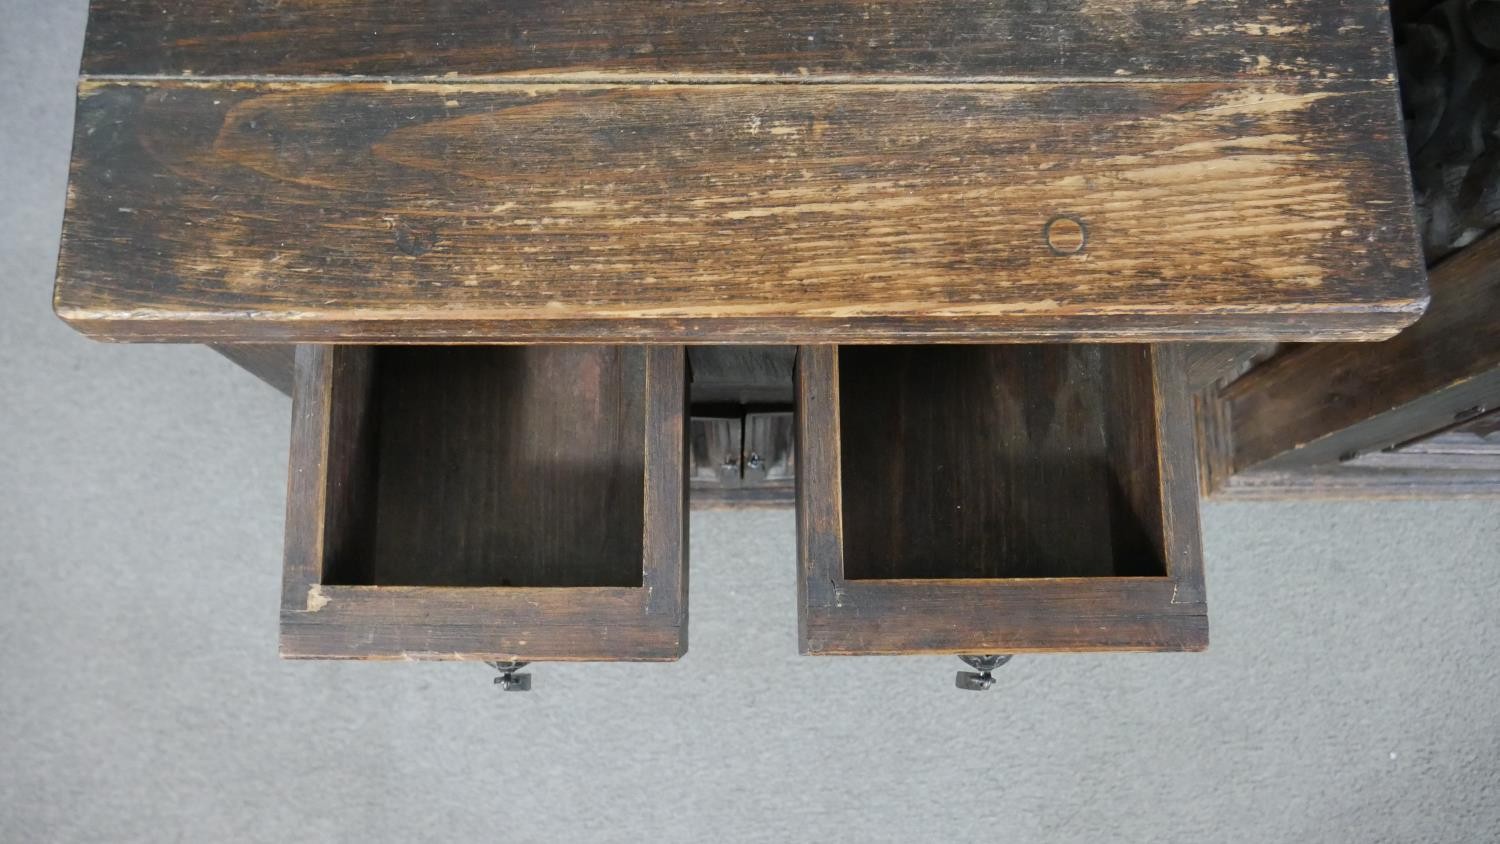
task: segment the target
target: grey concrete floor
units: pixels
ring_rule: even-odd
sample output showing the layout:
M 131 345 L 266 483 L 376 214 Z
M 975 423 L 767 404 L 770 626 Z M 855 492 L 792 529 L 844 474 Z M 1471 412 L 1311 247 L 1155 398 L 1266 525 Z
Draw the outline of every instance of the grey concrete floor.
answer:
M 275 645 L 288 402 L 202 348 L 98 345 L 75 335 L 50 315 L 49 296 L 66 176 L 74 78 L 84 22 L 83 1 L 3 0 L 0 5 L 0 405 L 0 841 L 791 841 L 1493 841 L 1500 837 L 1500 504 L 1491 502 L 1209 505 L 1203 515 L 1214 645 L 1202 655 L 1079 655 L 1017 658 L 987 695 L 952 689 L 953 660 L 924 658 L 813 659 L 796 656 L 793 521 L 789 513 L 695 513 L 692 524 L 692 652 L 677 665 L 541 665 L 532 695 L 498 695 L 478 665 L 279 663 Z

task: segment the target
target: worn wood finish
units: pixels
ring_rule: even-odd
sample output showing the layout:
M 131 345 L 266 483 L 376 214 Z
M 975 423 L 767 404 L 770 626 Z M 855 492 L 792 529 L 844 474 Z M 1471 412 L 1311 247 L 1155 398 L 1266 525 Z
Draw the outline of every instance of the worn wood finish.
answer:
M 1193 650 L 1206 646 L 1207 634 L 1185 369 L 1180 350 L 1136 345 L 1116 347 L 921 347 L 893 349 L 803 347 L 798 361 L 798 517 L 802 648 L 809 653 L 993 652 L 1065 650 Z
M 456 342 L 577 341 L 759 342 L 952 339 L 1368 338 L 1388 335 L 1419 315 L 1426 297 L 1389 82 L 1319 82 L 930 85 L 584 85 L 317 83 L 86 82 L 81 89 L 73 177 L 55 305 L 61 316 L 88 334 L 125 339 Z
M 1186 345 L 1185 356 L 1189 389 L 1196 392 L 1217 383 L 1226 383 L 1235 379 L 1255 365 L 1271 357 L 1281 346 L 1276 343 L 1192 343 Z
M 213 350 L 288 397 L 292 395 L 294 387 L 295 361 L 295 346 L 289 345 L 220 344 L 211 346 Z
M 380 430 L 378 452 L 366 456 L 379 466 L 374 555 L 359 582 L 387 585 L 507 586 L 640 586 L 644 511 L 644 347 L 418 347 L 377 349 Z
M 941 0 L 920 3 L 865 0 L 722 2 L 715 0 L 547 0 L 502 4 L 486 0 L 293 0 L 248 4 L 219 0 L 93 0 L 83 67 L 91 75 L 350 75 L 442 77 L 446 75 L 630 75 L 651 78 L 755 75 L 803 80 L 834 76 L 1175 78 L 1293 76 L 1378 78 L 1390 72 L 1387 14 L 1382 0 L 1293 0 L 1275 6 L 1242 2 L 1181 3 L 1176 0 Z
M 1120 488 L 1129 476 L 1115 471 L 1106 431 L 1110 418 L 1137 411 L 1134 405 L 1117 406 L 1106 393 L 1103 369 L 1108 351 L 1097 345 L 1038 345 L 1034 346 L 842 347 L 839 355 L 840 447 L 843 511 L 843 572 L 846 579 L 1075 577 L 1164 573 Z
M 1499 231 L 1437 265 L 1432 274 L 1433 303 L 1430 312 L 1412 328 L 1387 343 L 1310 345 L 1285 352 L 1226 387 L 1219 397 L 1229 429 L 1224 443 L 1231 469 L 1237 473 L 1252 469 L 1282 470 L 1324 464 L 1399 444 L 1452 425 L 1456 421 L 1500 406 L 1500 235 Z
M 1378 501 L 1422 499 L 1500 499 L 1500 472 L 1493 468 L 1493 461 L 1483 461 L 1480 466 L 1459 468 L 1447 462 L 1436 465 L 1424 460 L 1382 460 L 1367 464 L 1359 461 L 1285 470 L 1252 470 L 1230 476 L 1211 489 L 1213 501 L 1346 500 Z
M 1368 499 L 1449 498 L 1500 498 L 1500 409 L 1397 447 L 1366 453 L 1345 461 L 1285 469 L 1254 469 L 1231 475 L 1221 466 L 1228 454 L 1223 440 L 1200 440 L 1200 460 L 1220 462 L 1218 473 L 1207 473 L 1203 479 L 1203 492 L 1220 500 L 1258 500 L 1316 498 Z M 1200 406 L 1222 407 L 1223 402 L 1210 402 L 1200 396 Z
M 680 347 L 550 347 L 453 349 L 304 346 L 298 351 L 282 623 L 282 654 L 292 657 L 482 659 L 673 659 L 686 648 L 686 386 L 684 353 Z
M 1166 578 L 1119 579 L 1087 578 L 1075 580 L 959 581 L 881 581 L 854 584 L 834 591 L 834 606 L 808 609 L 801 652 L 816 655 L 1142 651 L 1202 651 L 1208 644 L 1208 620 L 1202 603 L 1173 603 L 1173 584 Z

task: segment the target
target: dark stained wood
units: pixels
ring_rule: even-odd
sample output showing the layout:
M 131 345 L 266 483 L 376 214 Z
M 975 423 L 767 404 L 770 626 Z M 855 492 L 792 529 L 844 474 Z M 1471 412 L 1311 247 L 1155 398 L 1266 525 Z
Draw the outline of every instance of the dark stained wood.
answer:
M 687 351 L 691 375 L 691 396 L 694 404 L 743 405 L 791 405 L 793 398 L 793 373 L 796 350 L 795 346 L 694 346 Z
M 437 347 L 378 349 L 379 452 L 367 456 L 378 464 L 379 487 L 374 552 L 363 578 L 348 583 L 448 586 L 639 586 L 642 574 L 644 441 L 644 347 Z
M 281 608 L 283 617 L 289 612 L 306 611 L 322 602 L 318 588 L 326 561 L 328 526 L 328 490 L 342 479 L 329 477 L 332 418 L 334 413 L 335 351 L 332 347 L 298 347 L 294 355 L 296 372 L 292 401 Z M 353 461 L 337 459 L 338 465 L 353 466 Z
M 1421 498 L 1500 498 L 1500 411 L 1493 411 L 1395 448 L 1370 452 L 1349 460 L 1285 469 L 1253 469 L 1232 475 L 1221 467 L 1218 474 L 1205 474 L 1202 492 L 1219 500 L 1261 500 L 1323 498 L 1379 500 Z M 1200 440 L 1200 459 L 1224 463 L 1228 452 L 1222 440 Z M 1199 406 L 1222 409 L 1224 403 L 1203 395 Z
M 1213 383 L 1196 392 L 1193 398 L 1195 440 L 1198 454 L 1199 492 L 1201 497 L 1206 498 L 1213 496 L 1227 484 L 1234 475 L 1232 460 L 1231 429 L 1226 403 L 1221 400 L 1219 387 Z
M 210 348 L 290 398 L 294 387 L 295 347 L 290 345 L 219 344 Z
M 581 659 L 672 659 L 686 648 L 686 377 L 682 348 L 601 347 L 388 348 L 307 346 L 300 349 L 294 409 L 282 647 L 285 656 L 340 658 Z
M 1154 492 L 1151 508 L 1136 499 L 1137 514 L 1159 512 L 1160 526 L 1154 520 L 1149 523 L 1151 536 L 1166 563 L 1167 575 L 1174 585 L 1170 603 L 1175 606 L 1195 606 L 1205 614 L 1200 646 L 1207 646 L 1206 592 L 1201 536 L 1192 397 L 1187 389 L 1185 356 L 1181 346 L 1162 344 L 1150 347 L 1150 396 L 1140 395 L 1140 406 L 1149 407 L 1155 425 L 1150 448 L 1154 449 L 1159 487 Z M 1133 462 L 1134 470 L 1145 473 L 1153 455 L 1146 451 L 1147 431 L 1137 426 L 1133 446 L 1115 453 Z M 1138 476 L 1132 493 L 1138 496 L 1149 494 Z M 1116 359 L 1116 366 L 1125 365 L 1125 358 Z
M 844 347 L 839 350 L 840 446 L 843 509 L 843 576 L 848 579 L 1068 577 L 1163 574 L 1164 562 L 1155 559 L 1122 486 L 1132 479 L 1111 464 L 1110 420 L 1138 413 L 1134 391 L 1107 393 L 1103 370 L 1108 350 L 1092 345 Z M 1147 483 L 1155 481 L 1154 448 Z
M 676 641 L 675 656 L 681 656 L 688 648 L 689 546 L 688 424 L 690 403 L 685 349 L 681 347 L 654 347 L 645 349 L 646 402 L 644 467 L 646 492 L 644 534 L 646 610 L 651 619 L 668 621 Z
M 1202 651 L 1208 644 L 1208 620 L 1202 603 L 1173 603 L 1173 584 L 1166 578 L 1088 578 L 1067 580 L 857 582 L 835 589 L 836 606 L 808 609 L 802 653 L 821 655 L 1139 651 Z
M 323 543 L 318 583 L 375 584 L 370 572 L 374 567 L 381 480 L 379 457 L 382 437 L 379 350 L 374 347 L 348 347 L 331 354 L 325 379 L 321 374 L 305 375 L 299 371 L 299 377 L 328 380 L 326 431 L 317 435 L 326 440 L 326 446 L 315 455 L 322 464 L 303 465 L 309 462 L 293 454 L 289 461 L 293 472 L 307 471 L 326 474 L 322 509 L 316 514 L 322 519 Z M 288 508 L 301 502 L 289 495 Z
M 395 587 L 324 586 L 313 593 L 322 609 L 282 612 L 281 649 L 282 658 L 394 660 L 649 661 L 672 661 L 686 651 L 685 626 L 644 610 L 644 589 L 596 588 L 526 590 Z
M 1487 459 L 1478 466 L 1455 467 L 1451 462 L 1401 459 L 1368 462 L 1358 461 L 1284 470 L 1252 470 L 1232 475 L 1211 490 L 1213 501 L 1341 500 L 1480 499 L 1500 498 L 1500 474 Z
M 1420 314 L 1426 295 L 1390 81 L 1304 81 L 949 85 L 529 85 L 497 83 L 85 82 L 81 88 L 72 187 L 61 252 L 56 311 L 82 331 L 112 339 L 421 342 L 783 342 L 843 340 L 1370 338 L 1388 335 Z M 1049 222 L 1081 220 L 1087 237 L 1076 255 L 1046 242 Z
M 1228 449 L 1229 464 L 1236 473 L 1252 469 L 1280 470 L 1324 464 L 1403 443 L 1500 405 L 1500 233 L 1495 233 L 1437 265 L 1431 276 L 1432 306 L 1426 317 L 1388 343 L 1308 345 L 1287 351 L 1228 386 L 1221 395 L 1230 431 L 1221 446 Z
M 496 3 L 491 0 L 293 0 L 247 3 L 220 0 L 93 0 L 83 68 L 89 74 L 199 75 L 366 75 L 383 76 L 631 74 L 648 78 L 733 74 L 802 79 L 839 76 L 1174 78 L 1292 76 L 1379 78 L 1390 71 L 1387 13 L 1383 0 L 1300 0 L 1279 4 L 1161 0 L 938 0 L 923 2 L 864 0 L 721 2 L 717 0 L 550 0 Z
M 1195 650 L 1206 646 L 1207 635 L 1185 362 L 1179 350 L 1129 345 L 1116 347 L 803 347 L 798 361 L 798 519 L 802 648 L 809 653 L 993 652 L 1068 650 Z
M 838 347 L 830 345 L 800 347 L 798 351 L 796 377 L 796 492 L 795 523 L 797 532 L 799 649 L 806 654 L 809 648 L 811 630 L 826 606 L 833 604 L 838 581 L 842 576 L 842 511 L 840 469 Z

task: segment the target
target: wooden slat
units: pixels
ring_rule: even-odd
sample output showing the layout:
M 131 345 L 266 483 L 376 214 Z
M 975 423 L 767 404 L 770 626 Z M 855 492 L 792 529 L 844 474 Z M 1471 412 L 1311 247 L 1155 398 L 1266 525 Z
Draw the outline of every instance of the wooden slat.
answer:
M 861 581 L 842 583 L 834 592 L 834 607 L 808 606 L 803 651 L 820 655 L 1130 651 L 1201 651 L 1208 646 L 1208 618 L 1202 602 L 1173 602 L 1176 587 L 1169 578 L 1086 578 L 1073 580 L 961 581 Z
M 1457 419 L 1500 406 L 1500 233 L 1494 233 L 1440 264 L 1432 273 L 1432 310 L 1413 327 L 1387 343 L 1306 346 L 1288 351 L 1231 384 L 1222 392 L 1230 427 L 1227 446 L 1233 470 L 1281 469 L 1325 463 L 1400 443 L 1451 425 Z
M 1186 344 L 1185 357 L 1189 390 L 1197 391 L 1216 383 L 1231 381 L 1241 375 L 1257 362 L 1267 359 L 1280 347 L 1274 343 L 1192 343 Z
M 295 371 L 291 421 L 281 609 L 283 614 L 304 612 L 317 604 L 315 588 L 321 582 L 326 545 L 329 472 L 329 435 L 333 413 L 334 349 L 321 346 L 300 346 L 294 351 Z
M 1368 466 L 1357 462 L 1325 465 L 1281 471 L 1271 470 L 1252 470 L 1233 475 L 1211 491 L 1214 501 L 1294 500 L 1328 500 L 1485 499 L 1500 498 L 1500 471 L 1491 468 L 1463 469 L 1381 465 Z
M 920 85 L 602 85 L 86 82 L 81 91 L 72 184 L 55 299 L 58 312 L 85 333 L 120 339 L 211 341 L 751 341 L 981 339 L 1373 338 L 1390 334 L 1417 316 L 1426 299 L 1390 82 L 1322 82 Z M 1083 222 L 1087 241 L 1076 255 L 1047 245 L 1046 226 Z
M 373 514 L 374 551 L 361 579 L 324 581 L 354 584 L 457 586 L 639 586 L 642 580 L 646 415 L 645 350 L 640 347 L 440 347 L 378 349 L 378 446 L 363 458 L 377 464 L 378 505 Z M 680 460 L 670 459 L 664 465 L 680 471 Z M 663 425 L 662 436 L 676 433 Z
M 1232 0 L 931 0 L 768 0 L 754 3 L 717 0 L 548 0 L 521 2 L 482 0 L 287 0 L 248 3 L 229 0 L 93 0 L 83 68 L 91 74 L 222 75 L 338 75 L 415 76 L 527 74 L 632 74 L 652 77 L 749 73 L 798 79 L 854 75 L 1065 78 L 1385 77 L 1391 69 L 1388 24 L 1384 0 L 1291 0 L 1274 4 Z
M 796 498 L 795 502 L 798 566 L 798 617 L 800 650 L 807 652 L 811 628 L 822 609 L 832 603 L 838 578 L 842 578 L 843 554 L 842 493 L 840 475 L 838 347 L 825 345 L 803 347 L 798 351 L 796 375 Z
M 944 578 L 1015 578 L 1163 574 L 1162 561 L 1143 534 L 1160 518 L 1159 507 L 1137 509 L 1121 487 L 1136 482 L 1156 486 L 1154 430 L 1145 448 L 1150 462 L 1116 472 L 1112 462 L 1121 446 L 1105 433 L 1112 417 L 1122 417 L 1120 429 L 1155 428 L 1139 419 L 1152 400 L 1149 362 L 1145 364 L 1145 390 L 1104 380 L 1116 346 L 1040 344 L 1023 346 L 841 347 L 839 354 L 840 482 L 842 486 L 842 573 L 847 579 Z
M 649 615 L 644 608 L 645 590 L 637 588 L 514 589 L 352 586 L 319 586 L 314 593 L 318 603 L 304 611 L 283 611 L 280 648 L 283 658 L 353 659 L 570 661 L 579 660 L 663 661 L 679 658 L 685 650 L 685 631 L 669 618 Z
M 1197 485 L 1198 472 L 1195 439 L 1193 399 L 1188 389 L 1186 354 L 1180 345 L 1162 344 L 1151 348 L 1156 436 L 1156 455 L 1161 518 L 1160 536 L 1169 576 L 1174 584 L 1172 605 L 1196 605 L 1205 611 L 1202 645 L 1207 645 L 1206 592 Z
M 688 440 L 689 403 L 686 352 L 682 346 L 648 348 L 644 351 L 646 376 L 644 470 L 645 518 L 643 542 L 645 564 L 643 586 L 648 592 L 647 612 L 665 618 L 678 633 L 679 655 L 688 647 L 689 535 L 689 474 L 690 446 Z

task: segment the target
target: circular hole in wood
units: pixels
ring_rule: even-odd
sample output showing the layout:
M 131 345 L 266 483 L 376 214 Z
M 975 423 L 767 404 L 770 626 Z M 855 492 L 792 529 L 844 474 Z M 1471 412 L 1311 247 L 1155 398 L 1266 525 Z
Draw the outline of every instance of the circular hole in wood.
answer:
M 1081 218 L 1071 215 L 1059 215 L 1049 219 L 1044 228 L 1044 238 L 1049 249 L 1056 255 L 1063 256 L 1081 253 L 1087 244 L 1087 230 Z

